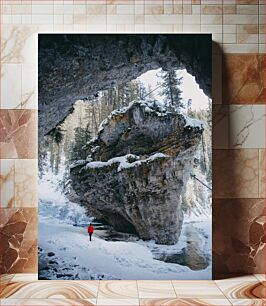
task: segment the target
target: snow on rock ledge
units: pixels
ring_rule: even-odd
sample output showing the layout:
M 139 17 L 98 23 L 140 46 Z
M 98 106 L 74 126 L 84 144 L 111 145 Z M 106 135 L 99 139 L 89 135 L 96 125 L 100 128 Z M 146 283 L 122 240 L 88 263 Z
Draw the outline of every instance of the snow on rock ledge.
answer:
M 160 244 L 173 244 L 177 242 L 181 232 L 183 220 L 182 203 L 182 194 L 189 178 L 195 152 L 200 144 L 201 136 L 203 130 L 201 122 L 192 120 L 184 115 L 172 112 L 167 112 L 163 107 L 152 101 L 137 101 L 122 109 L 112 112 L 101 126 L 97 136 L 87 147 L 88 157 L 87 162 L 78 163 L 71 168 L 71 176 L 73 188 L 80 198 L 83 205 L 87 207 L 91 214 L 106 221 L 119 231 L 136 233 L 144 240 L 153 239 Z

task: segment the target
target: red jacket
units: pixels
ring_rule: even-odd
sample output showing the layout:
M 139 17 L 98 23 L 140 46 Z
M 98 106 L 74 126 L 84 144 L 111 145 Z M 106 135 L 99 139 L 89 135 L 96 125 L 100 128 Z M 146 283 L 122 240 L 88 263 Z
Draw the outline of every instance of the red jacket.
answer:
M 94 232 L 94 228 L 91 224 L 89 227 L 88 225 L 88 233 L 91 234 Z

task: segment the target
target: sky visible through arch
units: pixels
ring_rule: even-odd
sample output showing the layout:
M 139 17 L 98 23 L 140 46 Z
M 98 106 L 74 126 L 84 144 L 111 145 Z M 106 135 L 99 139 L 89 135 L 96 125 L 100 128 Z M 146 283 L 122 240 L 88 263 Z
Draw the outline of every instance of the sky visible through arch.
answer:
M 208 109 L 208 103 L 209 97 L 204 94 L 203 90 L 199 88 L 199 86 L 196 81 L 194 76 L 193 76 L 186 71 L 186 69 L 181 70 L 177 70 L 176 73 L 178 77 L 182 77 L 182 84 L 179 86 L 182 91 L 181 96 L 183 100 L 185 106 L 187 106 L 187 101 L 192 98 L 192 103 L 191 108 L 196 111 L 200 110 L 204 110 Z M 138 77 L 137 79 L 144 84 L 147 90 L 149 85 L 152 91 L 153 89 L 154 91 L 153 94 L 156 100 L 163 102 L 164 97 L 160 95 L 160 88 L 154 90 L 158 86 L 158 83 L 162 80 L 159 74 L 162 69 L 161 68 L 154 70 L 150 70 Z

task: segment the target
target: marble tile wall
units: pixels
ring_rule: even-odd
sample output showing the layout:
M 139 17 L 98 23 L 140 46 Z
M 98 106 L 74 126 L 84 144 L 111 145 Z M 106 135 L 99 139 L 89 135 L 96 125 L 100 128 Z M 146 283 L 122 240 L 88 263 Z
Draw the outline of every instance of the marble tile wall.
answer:
M 0 188 L 0 234 L 3 241 L 0 248 L 1 273 L 36 272 L 37 268 L 37 104 L 37 33 L 74 33 L 117 32 L 156 33 L 160 32 L 179 33 L 213 33 L 213 229 L 213 265 L 214 277 L 225 274 L 229 276 L 234 273 L 265 273 L 265 268 L 265 224 L 265 83 L 265 0 L 53 0 L 1 0 L 0 5 L 1 66 L 0 149 Z M 143 283 L 139 284 L 148 292 L 147 284 Z M 145 294 L 142 299 L 149 299 L 149 295 Z M 104 300 L 104 286 L 101 293 Z M 173 285 L 178 289 L 178 283 Z

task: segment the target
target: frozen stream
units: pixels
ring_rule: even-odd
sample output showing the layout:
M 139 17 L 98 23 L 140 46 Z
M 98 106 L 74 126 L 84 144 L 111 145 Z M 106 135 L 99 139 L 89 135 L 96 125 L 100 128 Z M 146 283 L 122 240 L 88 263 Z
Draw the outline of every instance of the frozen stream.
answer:
M 206 219 L 202 221 L 185 219 L 181 236 L 179 242 L 174 246 L 157 245 L 152 241 L 143 241 L 132 235 L 127 235 L 125 239 L 121 238 L 116 241 L 112 241 L 108 230 L 96 230 L 92 242 L 89 242 L 86 225 L 94 219 L 86 216 L 85 209 L 77 204 L 71 202 L 59 191 L 54 187 L 59 185 L 57 179 L 50 174 L 46 174 L 39 184 L 39 278 L 44 279 L 140 279 L 211 279 L 211 221 Z M 188 246 L 190 251 L 189 256 L 193 258 L 193 249 L 200 250 L 208 262 L 208 266 L 201 270 L 193 270 L 186 266 L 174 263 L 170 260 L 175 258 L 174 254 L 179 254 Z M 168 258 L 169 262 L 155 259 Z

